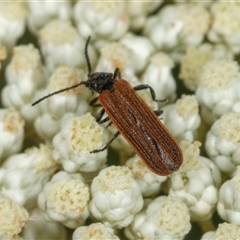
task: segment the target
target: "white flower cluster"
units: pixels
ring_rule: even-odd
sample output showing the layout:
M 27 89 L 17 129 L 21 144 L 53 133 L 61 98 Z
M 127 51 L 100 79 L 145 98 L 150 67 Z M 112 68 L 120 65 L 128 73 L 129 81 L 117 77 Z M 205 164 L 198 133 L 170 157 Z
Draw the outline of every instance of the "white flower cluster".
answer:
M 24 120 L 18 111 L 12 108 L 6 108 L 4 109 L 0 109 L 0 162 L 1 162 L 6 158 L 9 156 L 18 152 L 22 149 L 22 147 L 24 139 L 24 126 L 25 122 Z
M 192 46 L 188 47 L 186 53 L 180 60 L 181 64 L 181 68 L 179 76 L 184 83 L 185 86 L 189 89 L 193 91 L 196 90 L 196 89 L 201 82 L 201 74 L 203 70 L 203 67 L 210 61 L 215 59 L 232 60 L 234 57 L 232 53 L 228 51 L 227 47 L 226 46 L 221 44 L 215 45 L 213 45 L 209 43 L 205 43 L 197 47 Z
M 58 133 L 61 128 L 61 125 L 64 120 L 76 114 L 81 114 L 85 113 L 88 108 L 88 104 L 83 96 L 87 97 L 83 93 L 83 88 L 79 87 L 79 88 L 59 94 L 42 102 L 34 108 L 38 109 L 38 114 L 35 118 L 34 122 L 34 126 L 35 130 L 40 137 L 46 140 L 50 140 Z M 61 88 L 67 88 L 68 84 L 73 85 L 77 84 L 80 79 L 84 79 L 84 75 L 83 71 L 74 68 L 66 65 L 63 65 L 58 67 L 50 77 L 49 82 L 47 88 L 36 92 L 35 99 L 37 99 L 41 96 L 46 95 L 46 93 L 50 93 L 56 91 Z
M 26 209 L 25 209 L 20 205 L 9 198 L 6 198 L 0 197 L 0 217 L 1 215 L 0 222 L 0 238 L 3 239 L 9 239 L 12 237 L 16 236 L 21 232 L 23 227 L 26 227 L 30 219 L 29 220 L 29 215 Z
M 225 114 L 212 125 L 207 135 L 205 144 L 205 148 L 209 156 L 215 163 L 221 171 L 229 175 L 234 175 L 232 174 L 236 171 L 236 167 L 240 164 L 240 159 L 239 157 L 240 151 L 239 147 L 240 143 L 240 113 L 234 112 L 230 112 Z
M 38 201 L 39 208 L 45 212 L 46 218 L 50 221 L 60 222 L 64 225 L 70 228 L 76 228 L 80 225 L 82 225 L 89 216 L 88 203 L 90 195 L 88 186 L 84 182 L 82 177 L 79 173 L 71 174 L 61 171 L 54 175 L 50 182 L 44 185 L 43 191 L 39 194 Z
M 238 63 L 231 60 L 215 60 L 215 59 L 206 63 L 202 70 L 202 72 L 200 75 L 200 83 L 196 90 L 196 96 L 202 108 L 202 116 L 205 122 L 211 124 L 218 119 L 225 113 L 232 111 L 240 111 L 240 92 L 235 90 L 240 88 L 240 75 Z
M 195 46 L 199 45 L 202 41 L 210 25 L 210 14 L 205 8 L 200 5 L 194 4 L 177 4 L 175 5 L 168 5 L 164 6 L 162 10 L 156 15 L 149 17 L 149 18 L 144 29 L 144 34 L 150 38 L 153 42 L 157 48 L 169 52 L 177 61 L 184 52 L 188 46 Z
M 6 47 L 2 44 L 2 40 L 0 38 L 0 59 L 1 61 L 4 60 L 6 59 L 7 55 Z M 0 71 L 1 69 L 1 62 L 0 63 Z
M 240 170 L 239 166 L 238 166 L 234 177 L 227 181 L 223 183 L 220 189 L 219 194 L 219 201 L 217 207 L 218 212 L 222 219 L 228 222 L 237 224 L 238 226 L 240 223 L 239 217 L 240 215 L 240 207 L 238 204 L 240 197 L 240 188 L 239 190 L 240 182 Z
M 137 1 L 51 1 L 40 1 L 1 1 L 0 6 L 0 186 L 0 240 L 15 239 L 100 240 L 129 240 L 194 239 L 210 240 L 227 239 L 239 239 L 240 233 L 240 131 L 240 2 L 181 0 Z M 148 141 L 162 160 L 162 164 L 167 164 L 176 153 L 170 149 L 166 153 L 144 127 L 149 120 L 146 115 L 141 123 L 134 112 L 134 103 L 131 95 L 118 104 L 126 107 L 125 116 L 117 105 L 111 106 L 105 94 L 127 93 L 128 89 L 106 86 L 104 80 L 105 73 L 115 73 L 116 80 L 125 79 L 135 88 L 136 92 L 152 109 L 180 147 L 183 155 L 183 162 L 177 171 L 167 176 L 159 176 L 150 171 L 146 162 L 133 153 L 143 141 Z M 129 125 L 125 126 L 118 137 L 117 126 L 129 116 L 134 140 L 130 145 L 120 134 L 131 130 Z M 101 86 L 88 79 L 98 71 Z M 112 108 L 114 117 L 110 118 L 100 107 Z M 150 160 L 151 166 L 160 166 L 153 155 Z M 173 139 L 163 144 L 171 146 Z M 98 87 L 99 93 L 90 92 Z M 164 136 L 160 136 L 161 141 L 166 141 Z M 100 104 L 106 98 L 105 106 Z M 148 109 L 141 109 L 143 115 Z
M 31 104 L 33 100 L 35 94 L 37 90 L 43 88 L 45 85 L 46 79 L 45 81 L 44 67 L 42 64 L 40 55 L 39 50 L 31 44 L 24 45 L 18 46 L 13 48 L 13 54 L 10 62 L 6 68 L 5 75 L 7 83 L 5 87 L 3 88 L 1 96 L 2 102 L 5 107 L 13 107 L 18 110 L 27 122 L 33 122 L 36 117 L 38 113 L 37 109 L 32 110 Z
M 190 214 L 192 220 L 197 221 L 202 221 L 211 218 L 216 206 L 218 199 L 218 189 L 220 185 L 221 181 L 221 177 L 219 169 L 208 159 L 199 155 L 199 142 L 194 142 L 192 143 L 186 140 L 180 142 L 183 151 L 184 157 L 184 161 L 178 172 L 172 174 L 171 181 L 171 185 L 170 189 L 169 194 L 180 199 L 187 204 Z
M 77 1 L 74 7 L 73 12 L 75 22 L 78 29 L 79 33 L 86 38 L 91 35 L 93 40 L 95 43 L 94 45 L 98 48 L 104 45 L 108 41 L 118 40 L 121 37 L 126 33 L 129 27 L 130 21 L 129 14 L 128 16 L 127 6 L 125 2 L 111 1 L 104 5 L 101 1 L 92 1 L 88 2 L 81 1 Z
M 64 0 L 60 2 L 38 1 L 30 1 L 26 2 L 26 4 L 28 8 L 29 14 L 28 12 L 27 22 L 28 28 L 33 34 L 37 35 L 39 30 L 46 24 L 52 20 L 55 19 L 70 20 L 71 18 L 72 11 L 71 10 L 71 5 L 69 1 L 65 0 Z
M 113 233 L 113 229 L 101 223 L 94 223 L 89 226 L 85 226 L 79 227 L 74 231 L 72 240 L 80 240 L 78 239 L 85 240 L 105 239 L 117 240 L 121 240 Z
M 212 240 L 229 239 L 238 239 L 240 234 L 240 226 L 233 223 L 229 223 L 225 222 L 221 224 L 220 223 L 216 231 L 209 231 L 204 234 L 201 239 L 202 240 L 209 239 L 207 240 Z
M 52 157 L 52 148 L 47 145 L 40 145 L 40 148 L 33 147 L 27 150 L 23 153 L 12 155 L 5 160 L 1 167 L 0 172 L 0 195 L 10 198 L 22 205 L 29 210 L 37 205 L 37 201 L 38 195 L 41 191 L 43 186 L 48 182 L 58 167 L 56 162 Z
M 40 47 L 45 59 L 45 63 L 48 70 L 51 74 L 55 70 L 57 66 L 66 65 L 77 67 L 81 67 L 81 68 L 85 67 L 85 60 L 84 56 L 79 53 L 83 52 L 85 42 L 78 32 L 77 32 L 76 28 L 71 25 L 70 21 L 57 19 L 49 22 L 40 29 L 38 33 L 39 35 L 39 39 Z M 94 63 L 95 57 L 95 53 L 91 47 L 91 58 Z
M 61 161 L 64 169 L 69 172 L 75 172 L 79 171 L 84 172 L 92 172 L 100 170 L 106 162 L 106 158 L 107 152 L 106 150 L 93 154 L 90 152 L 96 149 L 100 149 L 106 145 L 107 141 L 106 133 L 103 127 L 99 126 L 94 118 L 89 114 L 91 113 L 87 113 L 79 117 L 68 118 L 63 127 L 59 133 L 54 136 L 53 142 L 54 150 L 53 155 L 56 160 Z
M 217 43 L 224 43 L 234 54 L 239 53 L 240 49 L 239 44 L 240 34 L 239 29 L 240 31 L 240 15 L 239 17 L 240 3 L 237 1 L 232 1 L 231 4 L 222 0 L 219 1 L 211 5 L 211 10 L 213 22 L 210 30 L 208 33 L 208 37 L 212 42 Z
M 134 215 L 140 211 L 143 205 L 143 198 L 139 186 L 132 176 L 131 171 L 127 167 L 123 166 L 111 166 L 101 171 L 98 176 L 94 178 L 91 188 L 92 199 L 90 202 L 89 208 L 93 216 L 104 223 L 113 227 L 120 228 L 126 227 L 132 222 Z M 103 203 L 107 203 L 106 205 Z
M 197 138 L 196 137 L 197 133 L 197 129 L 199 128 L 201 121 L 200 115 L 199 114 L 198 103 L 196 97 L 193 95 L 184 95 L 179 99 L 178 99 L 176 103 L 167 105 L 169 106 L 163 106 L 163 114 L 162 116 L 164 120 L 163 121 L 165 125 L 170 131 L 176 139 L 181 140 L 186 139 L 192 141 Z M 178 125 L 178 128 L 176 128 L 176 125 Z
M 26 26 L 27 10 L 25 5 L 19 2 L 15 1 L 10 1 L 6 2 L 1 2 L 0 5 L 0 23 L 1 27 L 0 36 L 1 41 L 10 53 L 17 41 L 24 33 Z
M 132 173 L 133 177 L 136 181 L 140 187 L 141 192 L 143 197 L 148 197 L 155 196 L 159 193 L 161 189 L 161 185 L 167 178 L 167 176 L 159 176 L 151 172 L 143 163 L 140 158 L 136 155 L 135 156 L 131 158 L 126 162 L 126 166 L 129 168 Z
M 167 239 L 171 240 L 175 239 L 179 240 L 183 239 L 184 235 L 190 230 L 191 226 L 190 221 L 190 217 L 188 209 L 184 203 L 180 200 L 176 198 L 172 197 L 161 196 L 156 198 L 152 201 L 150 201 L 142 211 L 135 216 L 133 222 L 125 229 L 125 233 L 129 240 L 152 239 Z

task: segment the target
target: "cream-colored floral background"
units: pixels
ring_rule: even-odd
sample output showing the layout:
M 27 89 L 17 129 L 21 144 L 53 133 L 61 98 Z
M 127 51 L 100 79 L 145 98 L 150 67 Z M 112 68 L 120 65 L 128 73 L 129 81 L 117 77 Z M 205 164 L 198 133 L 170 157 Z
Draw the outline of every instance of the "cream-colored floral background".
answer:
M 132 1 L 100 1 L 95 0 L 67 1 L 30 1 L 0 1 L 0 78 L 1 95 L 0 122 L 0 239 L 31 239 L 38 240 L 59 239 L 88 240 L 93 239 L 154 240 L 176 239 L 195 240 L 240 239 L 240 141 L 240 76 L 239 65 L 240 43 L 240 1 Z M 118 67 L 122 77 L 133 86 L 149 84 L 155 92 L 156 99 L 168 99 L 164 104 L 153 100 L 149 90 L 143 90 L 137 92 L 153 110 L 163 109 L 159 118 L 179 144 L 183 154 L 183 163 L 177 171 L 167 176 L 159 176 L 150 171 L 122 136 L 117 137 L 109 148 L 96 153 L 91 151 L 104 148 L 117 130 L 109 121 L 99 125 L 95 118 L 100 109 L 89 105 L 92 99 L 98 96 L 83 85 L 47 98 L 32 107 L 35 101 L 53 92 L 87 81 L 89 74 L 96 72 L 113 72 Z M 86 65 L 85 47 L 88 36 L 92 36 L 87 49 L 92 69 Z M 116 111 L 115 115 L 121 122 L 121 114 Z M 153 140 L 145 134 L 149 142 Z M 142 139 L 136 139 L 135 145 Z

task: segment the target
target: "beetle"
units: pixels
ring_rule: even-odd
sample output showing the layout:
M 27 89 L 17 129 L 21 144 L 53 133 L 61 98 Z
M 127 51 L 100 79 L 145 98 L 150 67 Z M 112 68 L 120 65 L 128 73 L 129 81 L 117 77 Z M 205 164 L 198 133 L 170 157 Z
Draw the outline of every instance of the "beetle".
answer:
M 88 70 L 88 79 L 70 87 L 59 90 L 41 98 L 31 105 L 35 105 L 47 98 L 59 93 L 84 85 L 89 89 L 100 94 L 89 103 L 93 106 L 99 106 L 96 103 L 98 100 L 103 109 L 97 114 L 96 121 L 100 124 L 109 121 L 114 124 L 118 131 L 114 135 L 110 141 L 101 149 L 94 150 L 90 153 L 96 153 L 107 149 L 113 140 L 120 134 L 126 139 L 146 166 L 155 174 L 164 176 L 178 170 L 183 160 L 183 156 L 182 151 L 178 143 L 159 119 L 158 117 L 163 111 L 159 110 L 153 111 L 141 97 L 135 92 L 144 89 L 149 89 L 153 101 L 159 102 L 163 102 L 167 100 L 157 100 L 155 97 L 155 93 L 151 86 L 143 84 L 133 87 L 125 80 L 121 78 L 121 74 L 117 67 L 114 73 L 100 72 L 91 73 L 92 70 L 88 54 L 88 45 L 90 40 L 90 36 L 87 40 L 85 47 L 85 54 Z M 102 118 L 105 112 L 107 113 L 108 117 Z

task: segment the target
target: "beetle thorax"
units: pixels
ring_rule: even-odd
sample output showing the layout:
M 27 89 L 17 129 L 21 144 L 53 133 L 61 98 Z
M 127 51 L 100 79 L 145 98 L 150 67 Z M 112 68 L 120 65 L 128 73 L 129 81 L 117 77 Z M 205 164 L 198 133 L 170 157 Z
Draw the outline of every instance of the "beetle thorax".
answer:
M 116 80 L 115 78 L 114 80 L 114 75 L 111 73 L 100 72 L 96 72 L 96 73 L 91 74 L 86 82 L 86 87 L 90 88 L 89 89 L 99 93 L 103 92 L 101 91 L 110 90 L 110 92 L 113 88 L 113 85 Z

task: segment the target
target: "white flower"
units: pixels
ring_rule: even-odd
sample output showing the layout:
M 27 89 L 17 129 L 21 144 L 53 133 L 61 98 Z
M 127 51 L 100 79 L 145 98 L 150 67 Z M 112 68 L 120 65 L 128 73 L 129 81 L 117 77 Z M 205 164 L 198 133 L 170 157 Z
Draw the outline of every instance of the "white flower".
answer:
M 33 147 L 27 150 L 23 153 L 17 154 L 7 158 L 3 165 L 2 165 L 0 177 L 0 194 L 10 198 L 29 209 L 37 205 L 37 199 L 38 195 L 42 190 L 45 183 L 49 181 L 54 172 L 57 168 L 57 164 L 52 157 L 52 150 L 50 146 L 40 145 L 40 148 Z
M 235 175 L 232 179 L 228 180 L 221 185 L 219 192 L 219 199 L 218 203 L 217 208 L 218 213 L 222 219 L 230 223 L 233 223 L 239 225 L 240 223 L 240 172 L 240 168 L 238 165 Z
M 21 116 L 20 116 L 19 112 L 12 108 L 7 108 L 9 109 L 0 109 L 0 161 L 9 156 L 20 151 L 22 147 L 24 139 L 24 125 L 25 123 Z
M 92 200 L 90 202 L 89 208 L 91 213 L 96 219 L 113 227 L 120 228 L 125 227 L 131 223 L 135 214 L 140 211 L 143 205 L 143 200 L 139 186 L 133 178 L 131 172 L 127 167 L 123 166 L 112 166 L 102 170 L 97 177 L 94 178 L 91 187 Z
M 240 163 L 240 159 L 239 157 L 240 151 L 239 147 L 240 143 L 240 113 L 230 112 L 225 114 L 218 120 L 213 124 L 207 135 L 205 144 L 205 148 L 208 155 L 215 163 L 219 168 L 223 172 L 229 175 L 233 174 L 237 167 Z
M 163 2 L 164 1 L 161 0 L 157 1 L 152 1 L 148 2 L 138 1 L 127 1 L 127 8 L 129 13 L 130 21 L 130 28 L 133 32 L 137 32 L 141 30 L 145 25 L 147 20 L 148 15 L 149 15 L 153 12 L 158 9 Z
M 215 232 L 213 231 L 207 231 L 209 232 L 205 232 L 202 236 L 200 240 L 220 240 L 222 239 L 217 239 L 213 238 L 215 234 Z
M 100 170 L 102 166 L 106 163 L 107 150 L 102 151 L 97 153 L 91 153 L 91 151 L 97 150 L 102 148 L 106 145 L 108 138 L 105 133 L 104 128 L 97 123 L 94 117 L 93 118 L 89 112 L 84 115 L 67 119 L 60 132 L 54 137 L 53 142 L 54 150 L 53 155 L 55 159 L 61 161 L 64 169 L 69 172 L 74 172 L 78 171 L 89 172 Z
M 180 61 L 181 65 L 180 75 L 179 76 L 183 81 L 185 86 L 191 90 L 195 90 L 199 84 L 200 80 L 199 78 L 203 67 L 206 63 L 214 58 L 212 52 L 205 49 L 190 46 L 187 50 L 186 54 L 182 57 Z
M 29 5 L 28 6 L 29 12 L 27 21 L 29 30 L 34 34 L 37 35 L 38 31 L 48 22 L 49 22 L 54 19 L 56 19 L 69 20 L 71 16 L 71 4 L 69 1 L 65 0 L 60 1 L 56 2 L 50 1 L 35 1 L 31 0 L 25 3 Z
M 119 68 L 121 74 L 121 78 L 125 79 L 129 81 L 133 81 L 137 82 L 138 80 L 135 73 L 135 62 L 132 60 L 137 57 L 134 54 L 133 50 L 126 46 L 122 43 L 118 42 L 111 42 L 113 43 L 108 43 L 101 48 L 100 51 L 100 57 L 98 61 L 97 65 L 95 69 L 95 72 L 114 72 L 116 68 Z
M 209 159 L 199 156 L 199 142 L 195 142 L 191 143 L 188 141 L 184 140 L 179 143 L 183 151 L 183 163 L 178 172 L 173 173 L 171 176 L 171 186 L 169 192 L 170 196 L 173 196 L 182 199 L 183 202 L 185 202 L 189 210 L 192 220 L 197 221 L 201 220 L 202 221 L 211 218 L 216 206 L 218 199 L 218 188 L 221 182 L 221 177 L 220 172 L 216 166 Z
M 196 99 L 195 95 L 183 95 L 176 103 L 172 104 L 162 107 L 163 113 L 161 116 L 163 119 L 164 124 L 176 139 L 180 140 L 185 139 L 192 141 L 195 139 L 197 132 L 198 127 L 200 126 L 201 120 L 199 113 L 198 103 Z
M 188 46 L 192 45 L 194 46 L 198 45 L 203 41 L 204 35 L 207 31 L 210 23 L 210 19 L 209 14 L 206 9 L 199 5 L 193 4 L 180 4 L 176 5 L 167 5 L 160 10 L 158 14 L 149 18 L 144 31 L 144 34 L 150 38 L 158 49 L 164 50 L 169 52 L 174 58 L 178 60 L 180 54 L 181 56 Z
M 27 122 L 32 122 L 36 117 L 39 113 L 36 108 L 32 108 L 31 103 L 32 105 L 33 98 L 37 91 L 39 89 L 45 86 L 45 79 L 44 70 L 43 66 L 41 62 L 41 57 L 39 51 L 31 44 L 25 45 L 14 47 L 13 54 L 11 61 L 7 66 L 5 73 L 6 77 L 7 83 L 3 89 L 1 98 L 4 106 L 7 107 L 12 107 L 16 108 Z
M 99 49 L 101 47 L 108 41 L 116 40 L 123 36 L 126 32 L 129 26 L 129 18 L 125 2 L 111 1 L 106 2 L 96 1 L 77 1 L 74 7 L 74 19 L 77 26 L 79 32 L 85 39 L 89 36 L 91 36 L 95 46 Z
M 85 40 L 82 39 L 75 28 L 71 24 L 69 21 L 59 20 L 53 20 L 46 24 L 39 32 L 39 36 L 40 46 L 45 62 L 47 69 L 51 74 L 58 66 L 63 65 L 68 65 L 74 67 L 79 67 L 85 69 L 86 67 L 86 62 L 84 52 L 85 44 Z M 94 66 L 96 59 L 96 55 L 94 49 L 89 44 L 89 53 L 92 65 Z
M 238 63 L 230 60 L 219 60 L 215 59 L 208 62 L 202 69 L 200 77 L 199 76 L 200 82 L 196 90 L 196 96 L 199 103 L 201 107 L 201 114 L 203 118 L 206 123 L 211 124 L 216 120 L 220 118 L 223 114 L 232 111 L 240 111 L 240 91 L 236 90 L 240 88 L 240 79 L 239 68 Z
M 93 223 L 92 225 L 86 226 L 76 228 L 73 234 L 72 239 L 73 240 L 94 240 L 98 239 L 105 240 L 121 240 L 113 233 L 113 229 L 110 228 L 101 223 Z
M 0 61 L 5 60 L 7 57 L 7 52 L 6 47 L 2 44 L 2 40 L 0 38 Z M 0 63 L 0 71 L 1 69 L 1 61 Z
M 22 235 L 24 239 L 40 239 L 45 240 L 49 239 L 54 240 L 52 239 L 61 240 L 66 240 L 67 238 L 67 229 L 61 223 L 57 222 L 51 222 L 46 220 L 45 215 L 47 214 L 38 208 L 35 208 L 31 210 L 30 209 L 29 213 L 31 217 L 31 222 L 30 220 L 27 227 L 23 229 Z
M 174 66 L 174 63 L 172 59 L 167 55 L 161 52 L 159 52 L 155 54 L 150 58 L 150 63 L 144 71 L 143 75 L 141 79 L 144 84 L 147 84 L 151 86 L 154 90 L 156 95 L 156 99 L 168 99 L 168 102 L 173 102 L 174 99 L 175 101 L 176 95 L 176 83 L 172 75 L 171 71 Z
M 185 204 L 179 199 L 172 197 L 161 196 L 161 197 L 156 198 L 146 206 L 147 207 L 135 216 L 133 222 L 123 231 L 129 240 L 154 239 L 158 239 L 179 240 L 183 239 L 185 235 L 189 232 L 191 228 L 189 212 Z
M 82 176 L 78 173 L 72 174 L 62 171 L 54 175 L 50 182 L 45 185 L 43 191 L 39 194 L 38 201 L 39 206 L 47 215 L 50 221 L 54 221 L 61 222 L 63 225 L 73 229 L 84 224 L 89 215 L 88 206 L 90 195 L 88 186 L 84 182 Z
M 25 24 L 27 13 L 26 9 L 23 3 L 21 2 L 7 1 L 9 2 L 1 2 L 0 5 L 0 23 L 1 27 L 0 32 L 0 38 L 2 42 L 7 48 L 9 52 L 10 52 L 12 48 L 16 43 L 18 39 L 22 36 L 25 30 Z
M 131 67 L 134 71 L 137 74 L 143 71 L 147 64 L 149 58 L 152 53 L 153 55 L 154 49 L 153 45 L 149 39 L 143 36 L 139 36 L 131 34 L 132 33 L 127 33 L 121 38 L 120 43 L 121 43 L 128 48 L 131 49 L 133 54 L 132 53 L 130 57 L 131 59 Z
M 161 185 L 167 178 L 167 176 L 160 176 L 155 174 L 151 171 L 145 166 L 140 158 L 136 155 L 135 156 L 131 158 L 125 163 L 127 167 L 131 170 L 133 177 L 136 181 L 140 187 L 143 197 L 148 197 L 157 195 L 160 191 L 161 189 Z
M 84 91 L 84 85 L 78 87 L 71 90 L 62 92 L 44 100 L 32 108 L 35 108 L 40 111 L 39 116 L 35 119 L 34 126 L 36 131 L 41 138 L 48 140 L 52 139 L 54 135 L 58 133 L 61 127 L 62 122 L 66 119 L 75 115 L 80 115 L 86 112 L 89 107 L 86 97 L 88 95 L 88 91 Z M 59 66 L 51 76 L 49 80 L 49 84 L 46 90 L 38 92 L 35 96 L 35 100 L 38 100 L 39 98 L 51 93 L 74 85 L 85 79 L 84 71 L 68 66 Z
M 237 1 L 232 1 L 231 3 L 222 1 L 218 1 L 218 2 L 213 3 L 211 7 L 212 18 L 212 22 L 210 32 L 209 30 L 208 36 L 209 40 L 215 43 L 222 43 L 224 44 L 235 54 L 240 52 L 240 48 L 239 44 L 240 38 L 240 17 L 239 13 L 240 9 L 240 3 Z
M 235 56 L 234 55 L 229 49 L 227 46 L 221 43 L 215 43 L 203 42 L 199 47 L 199 49 L 212 52 L 215 58 L 218 59 L 234 60 Z
M 201 79 L 201 74 L 204 66 L 210 61 L 215 59 L 232 60 L 234 58 L 233 54 L 229 51 L 225 45 L 217 44 L 204 43 L 197 47 L 192 46 L 188 47 L 186 54 L 184 54 L 180 61 L 181 65 L 180 73 L 179 76 L 184 83 L 185 86 L 189 89 L 193 91 L 197 88 L 200 83 Z
M 29 215 L 26 209 L 25 209 L 17 203 L 12 200 L 8 198 L 2 198 L 1 196 L 0 201 L 0 239 L 5 239 L 8 237 L 13 236 L 19 234 L 22 230 L 23 227 L 26 227 L 29 220 Z
M 215 231 L 211 231 L 207 232 L 202 236 L 201 240 L 220 240 L 227 239 L 232 240 L 237 239 L 235 240 L 239 239 L 240 233 L 240 226 L 235 224 L 231 223 L 224 222 L 224 223 L 219 224 L 217 230 Z

